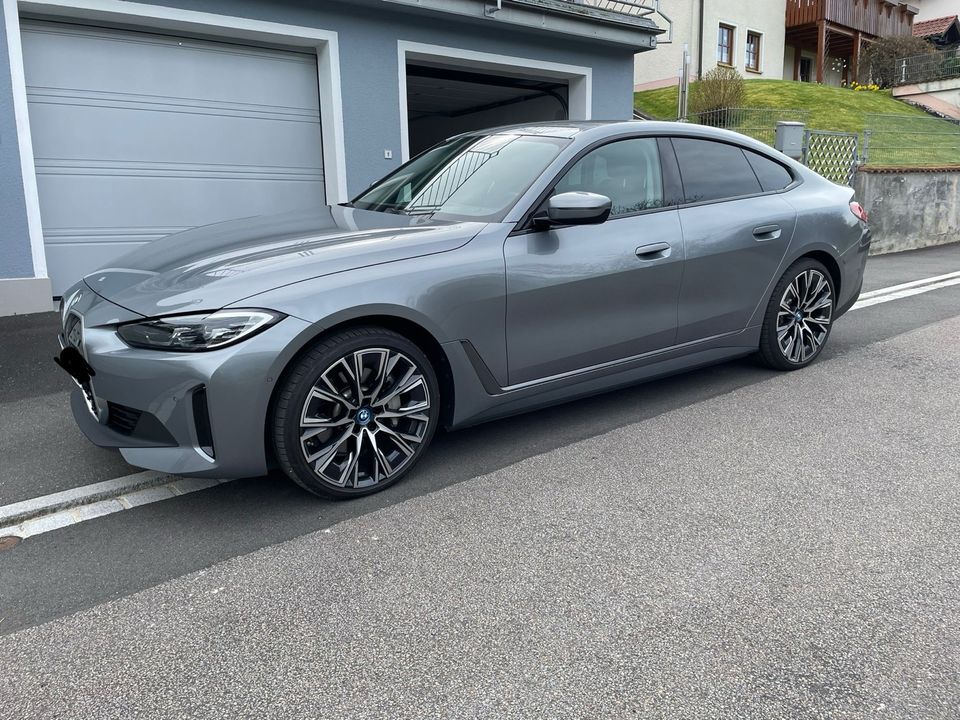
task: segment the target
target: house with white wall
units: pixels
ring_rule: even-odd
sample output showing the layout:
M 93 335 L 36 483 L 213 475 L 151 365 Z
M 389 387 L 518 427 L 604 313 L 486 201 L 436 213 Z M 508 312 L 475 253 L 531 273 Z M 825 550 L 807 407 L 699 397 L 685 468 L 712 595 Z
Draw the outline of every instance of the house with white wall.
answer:
M 635 57 L 635 91 L 673 85 L 679 77 L 684 46 L 688 46 L 691 56 L 690 76 L 693 81 L 718 65 L 734 67 L 747 79 L 772 78 L 841 85 L 851 82 L 856 78 L 861 48 L 885 35 L 911 35 L 915 18 L 957 13 L 958 0 L 661 0 L 661 9 L 673 22 L 673 44 L 658 46 L 655 51 Z
M 960 0 L 911 0 L 912 3 L 918 7 L 918 12 L 914 22 L 922 22 L 944 17 L 960 15 Z
M 653 52 L 640 54 L 635 59 L 635 91 L 675 85 L 680 72 L 684 47 L 688 49 L 691 58 L 690 77 L 693 81 L 718 65 L 733 67 L 748 79 L 763 78 L 781 79 L 783 70 L 785 0 L 660 0 L 661 11 L 673 21 L 672 43 L 659 45 Z

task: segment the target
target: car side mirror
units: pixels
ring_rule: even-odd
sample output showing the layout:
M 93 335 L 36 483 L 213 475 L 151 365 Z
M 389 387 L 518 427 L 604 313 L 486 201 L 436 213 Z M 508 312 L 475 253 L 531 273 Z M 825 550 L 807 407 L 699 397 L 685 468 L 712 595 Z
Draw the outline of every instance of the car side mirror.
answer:
M 609 197 L 595 193 L 580 191 L 573 191 L 554 195 L 548 200 L 545 213 L 540 214 L 534 219 L 540 224 L 563 225 L 575 225 L 598 224 L 605 222 L 610 215 L 612 203 Z

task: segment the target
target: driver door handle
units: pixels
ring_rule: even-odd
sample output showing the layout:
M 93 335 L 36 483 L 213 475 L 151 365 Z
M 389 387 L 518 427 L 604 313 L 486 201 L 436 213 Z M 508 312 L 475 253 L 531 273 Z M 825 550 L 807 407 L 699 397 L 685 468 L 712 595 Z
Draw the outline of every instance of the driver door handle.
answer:
M 636 248 L 636 254 L 639 259 L 643 261 L 648 261 L 666 258 L 670 256 L 671 246 L 666 242 L 660 242 L 641 246 Z

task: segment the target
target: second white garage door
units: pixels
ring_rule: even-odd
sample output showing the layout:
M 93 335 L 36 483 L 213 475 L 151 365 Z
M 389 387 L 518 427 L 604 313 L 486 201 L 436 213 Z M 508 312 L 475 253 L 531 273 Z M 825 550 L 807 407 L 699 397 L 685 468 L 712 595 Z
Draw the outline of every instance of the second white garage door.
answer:
M 49 272 L 56 295 L 84 275 L 110 263 L 135 246 L 190 227 L 223 220 L 322 204 L 324 196 L 316 55 L 128 31 L 62 24 L 24 21 L 23 44 L 31 127 Z

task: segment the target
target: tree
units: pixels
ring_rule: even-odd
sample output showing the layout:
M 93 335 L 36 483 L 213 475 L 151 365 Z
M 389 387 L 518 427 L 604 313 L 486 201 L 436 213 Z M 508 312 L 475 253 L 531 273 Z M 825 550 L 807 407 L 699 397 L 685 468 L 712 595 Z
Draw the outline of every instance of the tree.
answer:
M 861 53 L 859 76 L 859 82 L 875 83 L 884 89 L 897 85 L 901 77 L 901 61 L 905 58 L 911 58 L 937 55 L 936 47 L 923 38 L 911 36 L 895 36 L 882 38 L 864 47 Z

